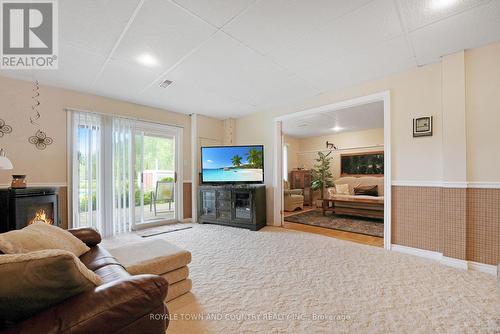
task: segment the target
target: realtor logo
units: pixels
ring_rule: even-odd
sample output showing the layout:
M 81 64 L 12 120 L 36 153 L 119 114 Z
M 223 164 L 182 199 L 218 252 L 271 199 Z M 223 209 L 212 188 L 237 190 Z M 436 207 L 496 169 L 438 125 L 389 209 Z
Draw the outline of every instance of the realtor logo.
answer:
M 57 50 L 57 31 L 58 27 L 57 4 L 55 0 L 34 1 L 18 0 L 0 0 L 2 21 L 1 28 L 1 59 L 0 68 L 5 69 L 57 69 L 58 63 Z

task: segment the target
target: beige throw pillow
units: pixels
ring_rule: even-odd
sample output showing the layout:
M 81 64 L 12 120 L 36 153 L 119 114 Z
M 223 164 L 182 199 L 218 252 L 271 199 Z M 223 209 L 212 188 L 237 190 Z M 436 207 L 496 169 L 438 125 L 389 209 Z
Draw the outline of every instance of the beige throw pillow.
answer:
M 350 191 L 349 186 L 348 184 L 338 184 L 336 185 L 335 186 L 336 192 L 337 194 L 346 195 L 350 195 Z
M 26 253 L 35 251 L 51 249 L 57 249 L 69 251 L 78 257 L 90 250 L 82 241 L 74 236 L 69 232 L 58 227 L 41 222 L 37 222 L 26 227 L 20 230 L 12 231 L 6 233 L 0 234 L 0 251 L 6 254 Z
M 70 297 L 93 289 L 98 285 L 102 284 L 101 278 L 91 271 L 72 253 L 64 250 L 43 250 L 24 254 L 0 255 L 0 320 L 18 321 L 29 317 L 45 309 L 55 305 Z

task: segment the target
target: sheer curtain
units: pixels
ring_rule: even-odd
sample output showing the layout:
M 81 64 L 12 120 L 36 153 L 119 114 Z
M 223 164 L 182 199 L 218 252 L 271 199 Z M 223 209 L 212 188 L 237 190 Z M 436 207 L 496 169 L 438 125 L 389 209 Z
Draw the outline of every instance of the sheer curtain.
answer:
M 127 232 L 131 231 L 134 221 L 135 199 L 134 185 L 133 146 L 133 122 L 127 119 L 118 118 L 114 118 L 112 129 L 112 172 L 113 192 L 112 196 L 113 200 L 112 214 L 113 218 L 113 234 Z
M 71 111 L 72 127 L 72 145 L 71 149 L 72 153 L 72 217 L 73 227 L 92 227 L 102 231 L 102 210 L 103 206 L 102 185 L 102 161 L 101 157 L 102 135 L 103 126 L 102 119 L 100 115 L 85 112 Z

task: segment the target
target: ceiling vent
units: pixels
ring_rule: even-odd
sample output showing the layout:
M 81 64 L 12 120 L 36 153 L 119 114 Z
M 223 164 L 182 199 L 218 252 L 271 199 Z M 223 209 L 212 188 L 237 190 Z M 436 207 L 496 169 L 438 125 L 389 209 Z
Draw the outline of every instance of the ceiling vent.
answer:
M 159 86 L 162 88 L 166 88 L 172 84 L 174 82 L 169 80 L 163 80 L 165 81 L 161 82 Z

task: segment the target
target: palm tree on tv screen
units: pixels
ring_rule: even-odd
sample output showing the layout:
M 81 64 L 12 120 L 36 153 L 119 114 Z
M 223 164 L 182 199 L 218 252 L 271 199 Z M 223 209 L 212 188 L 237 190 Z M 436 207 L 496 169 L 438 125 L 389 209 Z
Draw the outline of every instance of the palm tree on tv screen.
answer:
M 255 148 L 253 148 L 248 151 L 247 155 L 247 159 L 249 164 L 251 168 L 257 168 L 262 169 L 263 167 L 263 154 L 262 150 L 258 150 Z
M 238 167 L 242 166 L 241 165 L 242 159 L 244 158 L 240 157 L 242 156 L 236 155 L 231 158 L 231 159 L 233 166 Z

